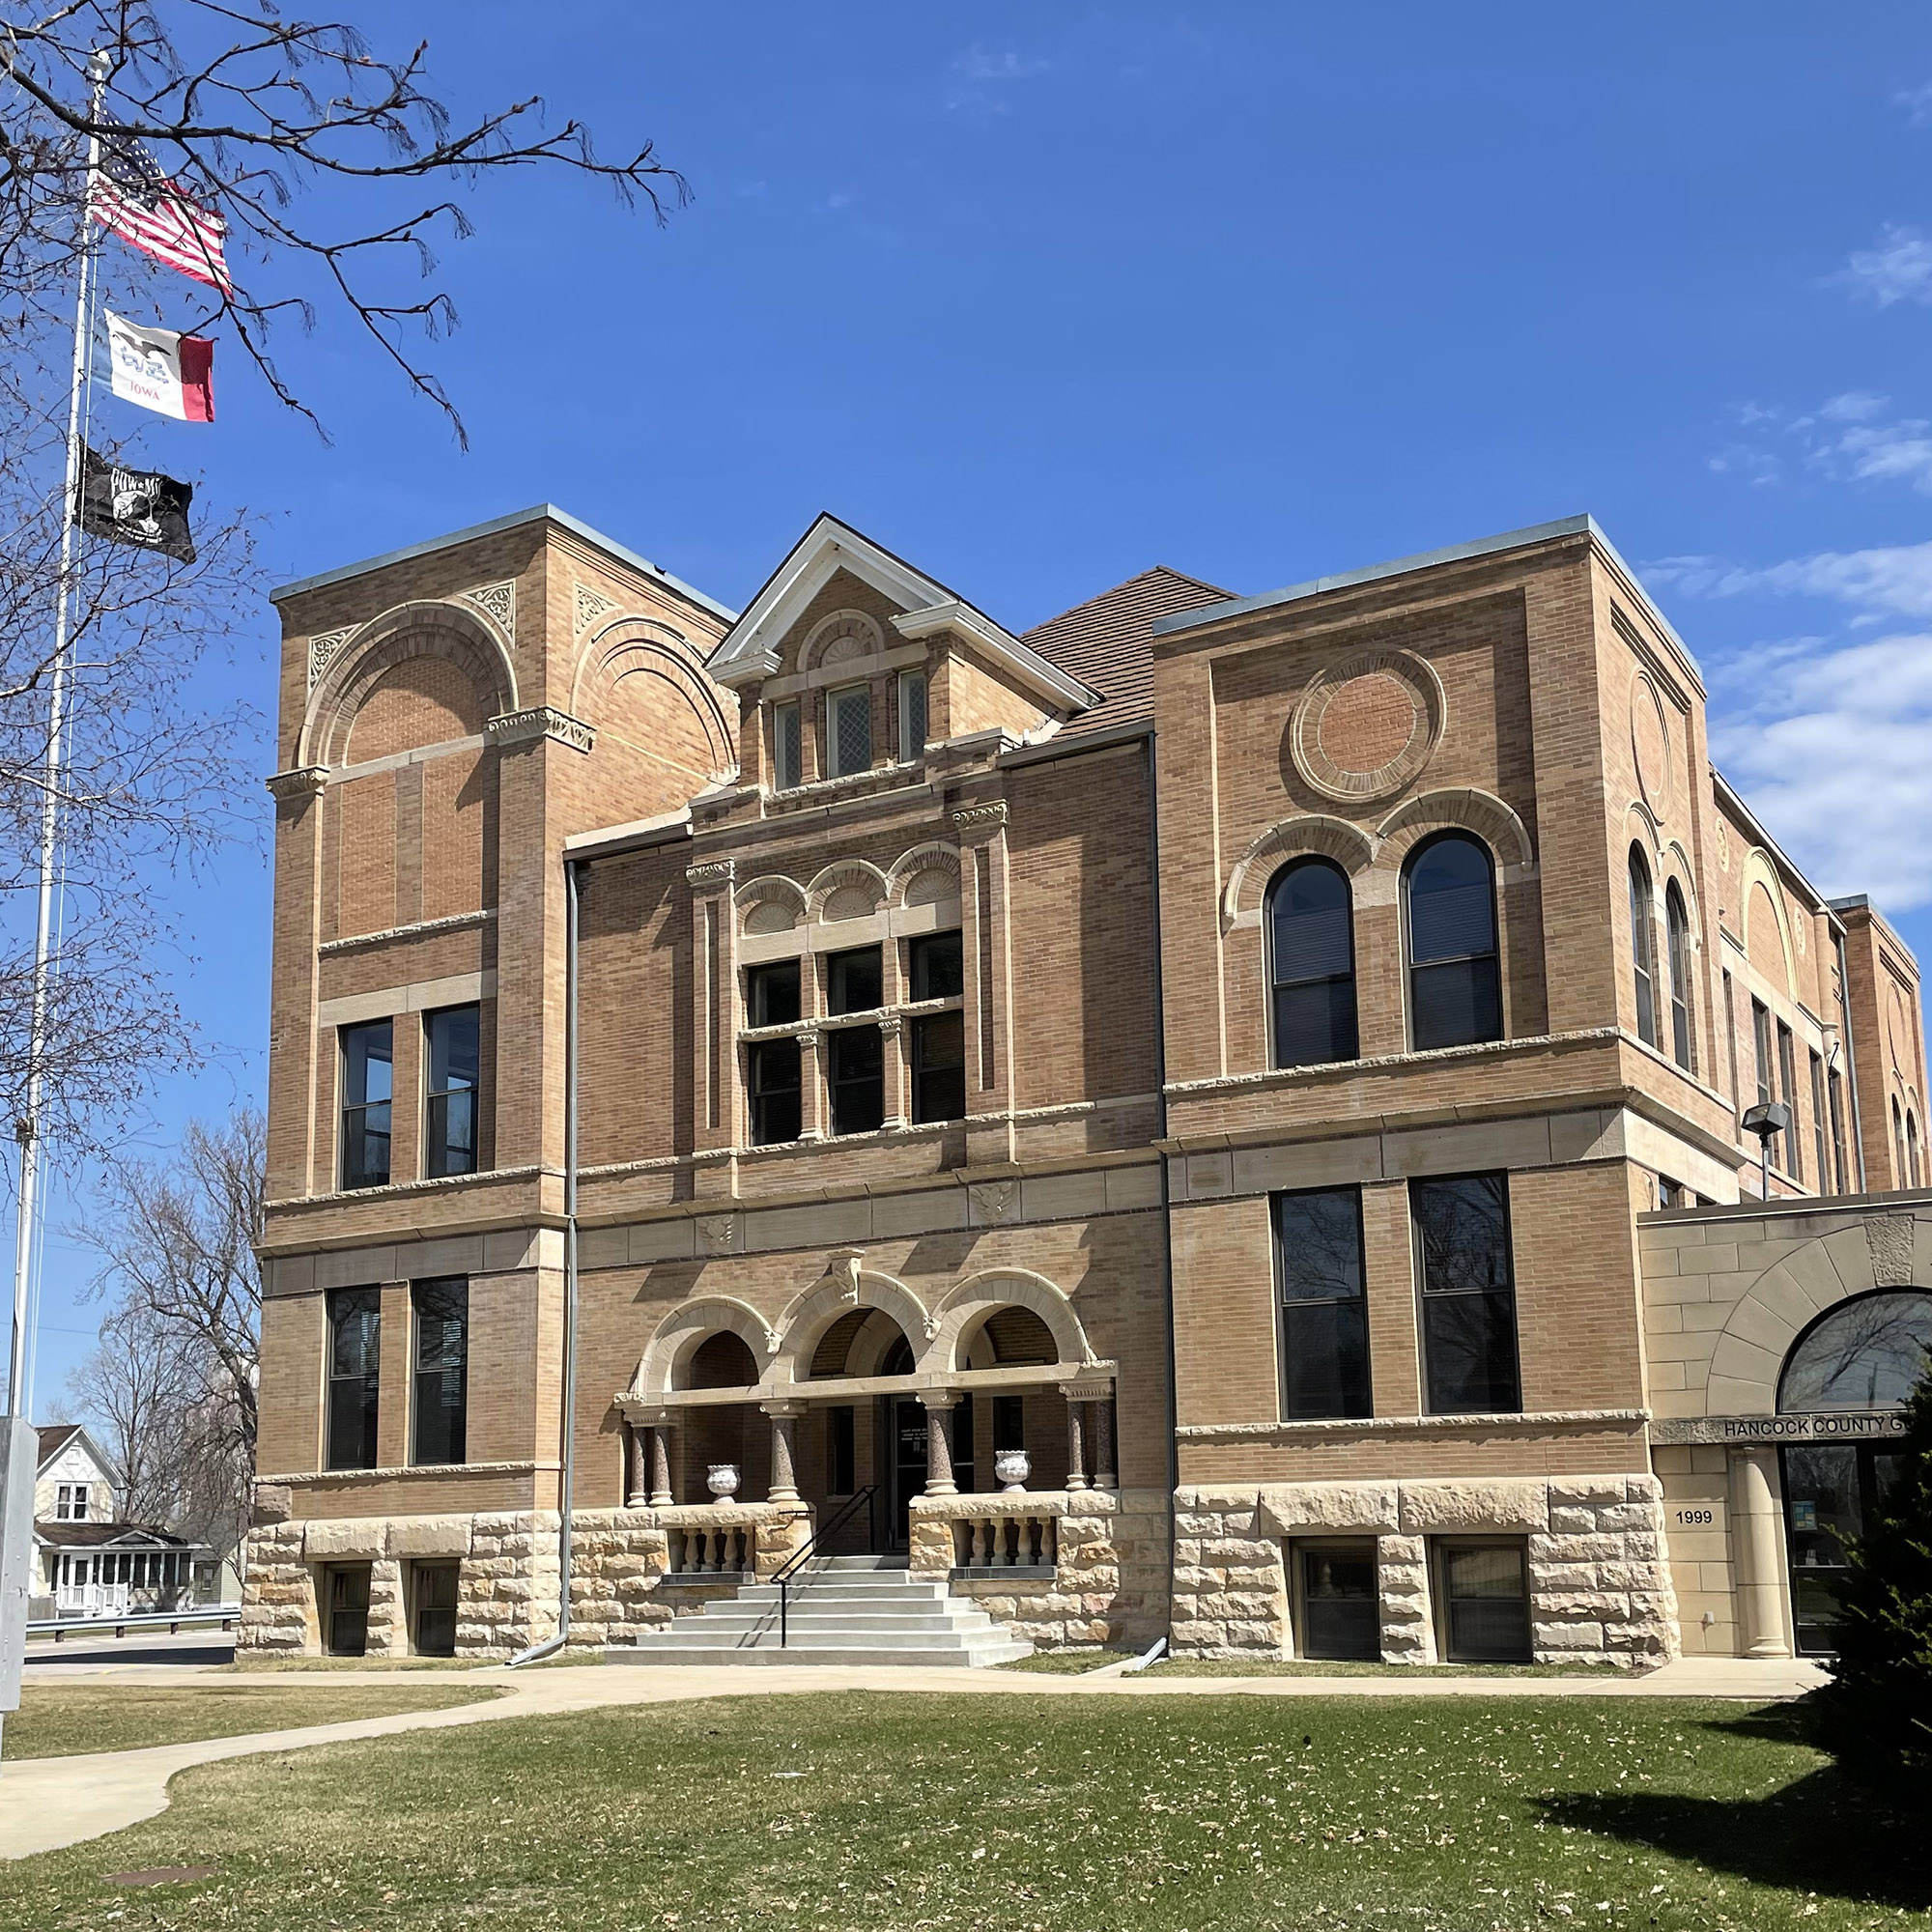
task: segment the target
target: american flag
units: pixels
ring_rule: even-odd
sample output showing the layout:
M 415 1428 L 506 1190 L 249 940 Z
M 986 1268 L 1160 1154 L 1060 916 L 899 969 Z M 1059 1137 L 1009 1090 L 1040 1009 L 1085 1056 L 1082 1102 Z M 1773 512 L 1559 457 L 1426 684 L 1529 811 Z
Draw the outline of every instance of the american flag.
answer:
M 233 291 L 224 257 L 225 225 L 220 216 L 202 208 L 163 172 L 148 150 L 132 137 L 109 135 L 101 139 L 99 166 L 93 186 L 92 210 L 95 219 L 138 248 L 166 265 L 228 294 Z

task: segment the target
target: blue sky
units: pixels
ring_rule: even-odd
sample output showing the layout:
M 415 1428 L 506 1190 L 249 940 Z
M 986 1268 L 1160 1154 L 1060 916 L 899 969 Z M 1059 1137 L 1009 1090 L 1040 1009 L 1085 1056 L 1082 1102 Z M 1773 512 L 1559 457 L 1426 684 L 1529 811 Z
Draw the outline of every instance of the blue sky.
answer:
M 549 498 L 730 604 L 747 598 L 817 509 L 830 508 L 1021 628 L 1157 561 L 1246 593 L 1588 509 L 1643 574 L 1707 670 L 1716 755 L 1828 891 L 1871 891 L 1924 954 L 1932 936 L 1932 14 L 1907 5 L 1633 5 L 1603 14 L 1536 6 L 778 6 L 691 8 L 392 0 L 360 13 L 386 51 L 427 38 L 436 83 L 461 112 L 533 91 L 590 122 L 608 152 L 643 133 L 691 180 L 695 200 L 661 231 L 592 187 L 535 173 L 483 185 L 469 204 L 477 235 L 441 254 L 463 327 L 432 355 L 472 436 L 469 454 L 335 318 L 276 345 L 284 369 L 328 422 L 327 447 L 217 350 L 215 427 L 158 426 L 146 446 L 217 501 L 261 512 L 268 582 L 328 567 Z M 157 877 L 191 945 L 185 977 L 212 1065 L 159 1094 L 150 1142 L 261 1087 L 267 979 L 267 849 L 237 848 L 196 884 Z M 61 1238 L 49 1242 L 40 1407 L 86 1342 L 85 1262 Z M 276 631 L 265 602 L 260 647 L 219 673 L 266 711 Z

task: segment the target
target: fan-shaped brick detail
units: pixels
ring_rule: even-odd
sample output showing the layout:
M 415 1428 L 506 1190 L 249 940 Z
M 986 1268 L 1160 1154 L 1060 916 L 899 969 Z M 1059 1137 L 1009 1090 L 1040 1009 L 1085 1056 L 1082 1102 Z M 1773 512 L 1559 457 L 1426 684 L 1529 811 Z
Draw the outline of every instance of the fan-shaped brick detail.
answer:
M 842 610 L 828 614 L 812 627 L 800 650 L 797 667 L 802 673 L 819 666 L 878 654 L 886 648 L 884 635 L 879 623 L 867 613 L 854 610 Z
M 888 897 L 888 877 L 874 866 L 857 859 L 838 862 L 820 872 L 807 889 L 807 903 L 810 916 L 816 920 L 862 917 L 877 909 Z M 839 900 L 838 911 L 829 909 L 836 895 Z M 859 895 L 865 899 L 864 906 L 859 905 Z
M 908 1285 L 883 1272 L 860 1268 L 850 1274 L 829 1273 L 794 1298 L 780 1318 L 778 1358 L 772 1378 L 780 1383 L 809 1381 L 819 1343 L 836 1322 L 854 1309 L 875 1309 L 891 1320 L 904 1336 L 918 1360 L 925 1355 L 934 1331 L 934 1317 Z
M 782 875 L 764 875 L 746 882 L 737 892 L 734 899 L 739 911 L 741 929 L 748 933 L 768 933 L 791 930 L 806 918 L 807 902 L 805 891 L 794 881 Z
M 902 905 L 922 905 L 942 903 L 959 898 L 961 870 L 957 848 L 938 841 L 912 848 L 895 861 L 888 874 L 888 896 L 892 903 Z
M 1384 862 L 1400 860 L 1416 842 L 1433 832 L 1454 828 L 1473 832 L 1492 847 L 1500 866 L 1506 868 L 1526 867 L 1534 863 L 1534 852 L 1526 827 L 1518 813 L 1501 799 L 1476 787 L 1435 790 L 1420 794 L 1398 805 L 1378 827 L 1378 838 L 1393 849 L 1380 855 Z
M 1355 824 L 1325 814 L 1301 814 L 1271 827 L 1255 839 L 1231 871 L 1223 896 L 1223 919 L 1230 924 L 1258 918 L 1261 899 L 1269 877 L 1283 861 L 1314 853 L 1332 859 L 1352 876 L 1375 862 L 1378 841 Z
M 870 891 L 861 885 L 847 885 L 839 887 L 827 895 L 821 908 L 821 918 L 828 922 L 838 922 L 868 917 L 875 908 L 876 902 Z

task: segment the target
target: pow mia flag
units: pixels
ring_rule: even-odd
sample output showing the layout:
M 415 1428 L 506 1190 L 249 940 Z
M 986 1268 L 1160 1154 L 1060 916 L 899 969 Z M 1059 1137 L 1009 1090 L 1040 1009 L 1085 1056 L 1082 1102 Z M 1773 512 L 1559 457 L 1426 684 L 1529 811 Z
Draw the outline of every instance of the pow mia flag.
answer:
M 156 472 L 136 471 L 106 461 L 83 443 L 75 520 L 84 532 L 191 562 L 196 559 L 187 521 L 193 487 Z

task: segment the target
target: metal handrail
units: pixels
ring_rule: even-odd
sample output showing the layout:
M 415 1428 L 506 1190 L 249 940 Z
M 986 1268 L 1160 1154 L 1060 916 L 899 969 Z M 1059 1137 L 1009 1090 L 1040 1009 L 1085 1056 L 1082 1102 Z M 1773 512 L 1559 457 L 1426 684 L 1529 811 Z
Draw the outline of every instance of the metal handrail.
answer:
M 875 1505 L 877 1485 L 869 1484 L 854 1493 L 834 1517 L 815 1527 L 812 1533 L 787 1559 L 770 1579 L 778 1585 L 781 1595 L 781 1649 L 786 1648 L 788 1640 L 788 1593 L 794 1575 L 811 1555 L 820 1542 L 844 1525 L 863 1501 L 867 1506 L 868 1543 L 875 1542 Z
M 58 1644 L 67 1634 L 112 1630 L 117 1636 L 128 1630 L 156 1629 L 166 1625 L 173 1634 L 184 1625 L 219 1622 L 225 1630 L 241 1616 L 242 1605 L 235 1602 L 166 1611 L 29 1620 L 24 1628 L 30 1636 L 51 1635 Z

